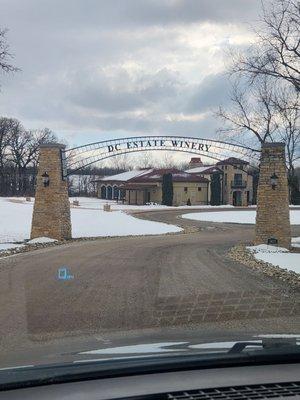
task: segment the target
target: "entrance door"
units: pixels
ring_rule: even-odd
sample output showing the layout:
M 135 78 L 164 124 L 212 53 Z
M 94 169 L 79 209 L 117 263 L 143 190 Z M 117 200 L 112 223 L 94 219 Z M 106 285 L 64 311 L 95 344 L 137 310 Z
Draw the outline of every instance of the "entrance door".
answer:
M 242 204 L 242 192 L 240 191 L 234 191 L 233 194 L 233 205 L 236 206 L 241 206 Z
M 196 203 L 196 192 L 195 190 L 191 190 L 190 195 L 191 193 L 190 201 L 191 199 L 191 205 L 195 205 Z

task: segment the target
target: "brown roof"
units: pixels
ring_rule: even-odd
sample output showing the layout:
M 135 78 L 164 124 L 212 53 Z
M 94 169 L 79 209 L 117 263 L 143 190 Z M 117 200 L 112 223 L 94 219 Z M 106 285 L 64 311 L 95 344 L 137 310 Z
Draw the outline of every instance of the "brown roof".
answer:
M 139 190 L 148 189 L 157 188 L 157 185 L 155 184 L 140 182 L 142 183 L 126 183 L 120 186 L 119 187 L 126 190 Z
M 202 182 L 204 183 L 209 182 L 207 179 L 197 175 L 182 171 L 179 170 L 174 168 L 170 169 L 165 168 L 161 169 L 154 169 L 152 170 L 148 173 L 141 175 L 143 176 L 138 176 L 127 181 L 131 183 L 136 182 L 161 182 L 163 178 L 163 175 L 166 174 L 171 173 L 172 175 L 173 182 Z
M 237 164 L 243 165 L 247 165 L 250 163 L 248 162 L 234 157 L 230 157 L 230 158 L 217 162 L 216 165 L 239 165 Z
M 211 174 L 215 172 L 219 172 L 219 173 L 223 174 L 223 172 L 219 167 L 215 166 L 203 166 L 201 167 L 197 167 L 191 168 L 185 171 L 191 174 L 206 175 Z

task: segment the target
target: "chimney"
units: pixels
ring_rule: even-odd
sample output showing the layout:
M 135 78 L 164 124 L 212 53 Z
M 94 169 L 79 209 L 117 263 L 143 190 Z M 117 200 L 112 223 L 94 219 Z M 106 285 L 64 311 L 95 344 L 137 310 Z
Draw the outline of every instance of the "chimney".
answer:
M 203 163 L 200 157 L 192 157 L 189 163 L 189 167 L 192 168 L 200 167 L 203 166 Z

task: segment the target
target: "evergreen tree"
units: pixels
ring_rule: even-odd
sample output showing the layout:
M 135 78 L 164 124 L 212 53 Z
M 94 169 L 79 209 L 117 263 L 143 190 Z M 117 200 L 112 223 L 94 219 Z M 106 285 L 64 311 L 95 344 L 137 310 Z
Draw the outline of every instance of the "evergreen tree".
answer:
M 170 173 L 168 173 L 163 175 L 162 186 L 162 203 L 163 205 L 172 206 L 173 204 L 173 185 L 172 174 Z
M 211 193 L 210 204 L 213 205 L 220 205 L 221 203 L 221 184 L 220 173 L 213 173 L 211 177 Z
M 300 199 L 299 182 L 298 178 L 295 174 L 293 175 L 288 177 L 290 192 L 290 204 L 297 205 L 299 205 L 300 203 Z
M 257 193 L 259 178 L 259 170 L 255 169 L 254 168 L 251 174 L 253 178 L 253 193 L 252 204 L 256 204 L 257 202 Z

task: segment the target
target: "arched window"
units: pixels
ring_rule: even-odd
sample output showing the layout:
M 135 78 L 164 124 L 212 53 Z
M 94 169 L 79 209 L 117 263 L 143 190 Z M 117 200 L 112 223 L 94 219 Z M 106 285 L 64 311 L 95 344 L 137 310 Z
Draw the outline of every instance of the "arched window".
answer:
M 126 193 L 125 189 L 119 189 L 119 198 L 120 200 L 125 199 L 126 195 Z
M 104 186 L 101 186 L 101 199 L 106 199 L 106 186 L 102 185 Z
M 119 190 L 117 186 L 114 186 L 113 189 L 113 199 L 117 200 L 119 195 Z
M 107 186 L 107 197 L 106 198 L 111 200 L 112 198 L 112 187 L 111 186 Z

